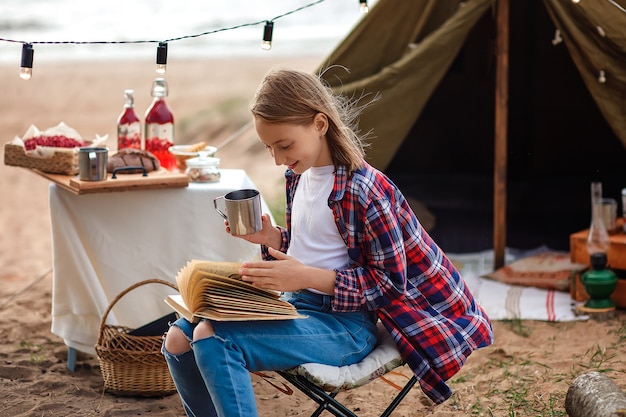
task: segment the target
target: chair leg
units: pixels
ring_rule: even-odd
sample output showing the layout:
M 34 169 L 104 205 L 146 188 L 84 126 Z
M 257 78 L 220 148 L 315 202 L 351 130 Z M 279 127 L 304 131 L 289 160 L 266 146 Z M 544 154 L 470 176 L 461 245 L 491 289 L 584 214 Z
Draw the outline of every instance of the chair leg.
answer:
M 310 417 L 319 417 L 328 407 L 328 405 L 326 404 L 320 404 L 316 410 L 312 413 Z M 328 393 L 329 397 L 334 399 L 337 394 L 338 393 Z
M 335 399 L 336 393 L 328 393 L 306 379 L 300 376 L 290 374 L 283 371 L 276 371 L 280 375 L 319 405 L 311 417 L 319 417 L 323 411 L 328 411 L 337 417 L 359 417 Z M 414 374 L 398 394 L 379 417 L 389 417 L 417 382 L 417 378 Z
M 417 381 L 417 378 L 414 374 L 411 378 L 403 388 L 389 405 L 380 417 L 389 417 L 391 414 L 404 398 L 413 387 Z
M 359 417 L 334 398 L 337 393 L 328 393 L 304 378 L 281 371 L 276 372 L 292 384 L 302 392 L 318 404 L 319 406 L 311 417 L 318 417 L 324 410 L 328 411 L 337 417 Z

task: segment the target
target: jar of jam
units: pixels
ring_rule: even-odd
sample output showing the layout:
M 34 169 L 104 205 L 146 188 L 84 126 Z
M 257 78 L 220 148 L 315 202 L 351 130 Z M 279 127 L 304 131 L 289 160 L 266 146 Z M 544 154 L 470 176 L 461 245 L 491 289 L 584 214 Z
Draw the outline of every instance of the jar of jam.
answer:
M 203 183 L 219 182 L 221 175 L 219 168 L 220 158 L 200 156 L 199 157 L 188 159 L 186 162 L 187 167 L 185 172 L 191 182 Z

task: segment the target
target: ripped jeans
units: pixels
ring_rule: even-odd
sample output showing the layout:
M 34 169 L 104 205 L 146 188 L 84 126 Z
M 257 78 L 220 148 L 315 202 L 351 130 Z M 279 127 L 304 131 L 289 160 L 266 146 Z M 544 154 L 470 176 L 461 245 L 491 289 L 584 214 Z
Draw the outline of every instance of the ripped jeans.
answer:
M 345 313 L 331 312 L 331 296 L 316 294 L 306 291 L 300 291 L 292 294 L 289 300 L 307 319 L 236 322 L 211 322 L 216 333 L 208 338 L 192 341 L 194 325 L 182 318 L 171 324 L 179 327 L 191 342 L 191 350 L 178 355 L 169 354 L 163 346 L 163 352 L 171 374 L 186 413 L 190 417 L 232 417 L 239 416 L 252 417 L 257 416 L 256 402 L 249 372 L 288 369 L 304 363 L 312 362 L 340 366 L 357 363 L 372 350 L 376 342 L 375 314 L 368 311 Z

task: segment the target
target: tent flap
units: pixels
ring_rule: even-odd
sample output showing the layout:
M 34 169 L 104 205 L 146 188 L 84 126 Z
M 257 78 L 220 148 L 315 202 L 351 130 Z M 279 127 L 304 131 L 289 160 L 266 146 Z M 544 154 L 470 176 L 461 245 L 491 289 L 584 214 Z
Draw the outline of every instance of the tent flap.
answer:
M 622 143 L 626 148 L 626 67 L 624 63 L 626 59 L 626 36 L 624 30 L 626 26 L 626 14 L 609 1 L 566 2 L 555 0 L 544 0 L 547 11 L 563 39 L 566 47 L 586 86 L 604 117 Z M 601 81 L 603 76 L 605 81 Z
M 456 0 L 379 0 L 371 11 L 329 57 L 327 62 L 318 71 L 333 90 L 350 97 L 362 97 L 366 101 L 379 94 L 380 99 L 366 108 L 360 117 L 359 128 L 362 133 L 372 132 L 368 154 L 368 161 L 383 171 L 389 164 L 427 102 L 460 50 L 469 32 L 491 4 L 491 0 L 471 0 L 461 3 Z

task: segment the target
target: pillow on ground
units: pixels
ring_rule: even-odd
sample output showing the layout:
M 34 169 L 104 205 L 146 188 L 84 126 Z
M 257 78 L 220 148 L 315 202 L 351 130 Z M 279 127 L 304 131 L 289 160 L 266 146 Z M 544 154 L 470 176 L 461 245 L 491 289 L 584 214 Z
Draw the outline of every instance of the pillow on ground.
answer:
M 497 281 L 513 285 L 529 286 L 547 289 L 552 289 L 566 291 L 569 289 L 572 274 L 586 269 L 588 265 L 571 262 L 569 252 L 548 251 L 517 260 L 493 272 L 483 275 L 483 277 L 493 279 Z

